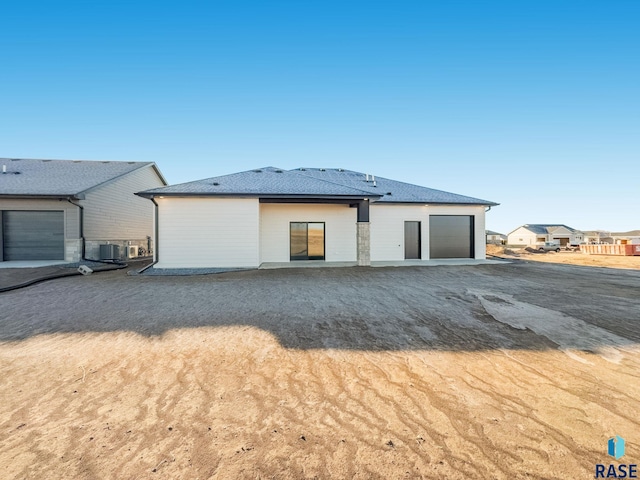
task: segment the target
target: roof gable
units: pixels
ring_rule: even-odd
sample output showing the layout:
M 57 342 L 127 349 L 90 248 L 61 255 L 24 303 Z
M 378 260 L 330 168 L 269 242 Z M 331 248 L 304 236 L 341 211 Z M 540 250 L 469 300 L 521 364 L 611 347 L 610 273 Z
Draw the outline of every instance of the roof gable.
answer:
M 564 230 L 565 230 L 569 233 L 574 233 L 578 231 L 563 224 L 525 224 L 511 232 L 510 234 L 516 231 L 521 228 L 525 229 L 535 234 L 545 235 L 550 234 L 557 234 Z
M 9 159 L 0 159 L 0 164 L 6 168 L 6 173 L 0 173 L 0 196 L 76 196 L 93 188 L 144 167 L 153 166 L 161 180 L 166 183 L 164 179 L 153 162 L 88 161 L 72 160 Z

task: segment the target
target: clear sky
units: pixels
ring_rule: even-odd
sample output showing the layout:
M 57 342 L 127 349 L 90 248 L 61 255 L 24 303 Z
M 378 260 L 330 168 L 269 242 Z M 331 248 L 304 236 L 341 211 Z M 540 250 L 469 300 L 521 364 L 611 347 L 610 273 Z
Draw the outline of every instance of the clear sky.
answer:
M 0 10 L 0 157 L 156 161 L 171 184 L 269 165 L 290 169 L 299 166 L 342 167 L 499 202 L 487 215 L 487 228 L 505 233 L 524 223 L 564 223 L 579 229 L 627 230 L 640 228 L 640 1 L 427 1 L 212 1 L 202 2 L 90 1 L 24 2 L 4 2 Z

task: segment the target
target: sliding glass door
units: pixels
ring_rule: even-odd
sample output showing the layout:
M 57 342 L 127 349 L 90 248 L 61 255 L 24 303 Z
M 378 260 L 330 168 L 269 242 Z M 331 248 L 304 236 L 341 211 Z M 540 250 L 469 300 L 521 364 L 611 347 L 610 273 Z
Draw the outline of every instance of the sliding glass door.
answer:
M 325 226 L 324 222 L 290 222 L 290 260 L 325 260 L 325 234 L 324 230 Z

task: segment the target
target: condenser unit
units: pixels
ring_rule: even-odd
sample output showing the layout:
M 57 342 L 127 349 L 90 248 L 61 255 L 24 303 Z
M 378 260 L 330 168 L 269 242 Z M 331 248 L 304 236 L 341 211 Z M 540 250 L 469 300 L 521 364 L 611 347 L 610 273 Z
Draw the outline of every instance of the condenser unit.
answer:
M 120 255 L 120 249 L 119 245 L 111 244 L 100 244 L 100 260 L 115 260 L 119 259 Z

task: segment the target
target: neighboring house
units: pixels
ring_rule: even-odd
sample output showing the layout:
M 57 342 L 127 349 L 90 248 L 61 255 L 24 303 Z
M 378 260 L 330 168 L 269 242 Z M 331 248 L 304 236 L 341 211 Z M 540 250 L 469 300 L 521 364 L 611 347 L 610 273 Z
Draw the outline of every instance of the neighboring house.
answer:
M 572 228 L 562 224 L 526 224 L 514 230 L 507 235 L 507 244 L 514 246 L 529 246 L 537 243 L 550 242 L 556 242 L 563 246 L 579 244 L 585 241 L 583 232 Z
M 289 170 L 267 167 L 254 170 L 139 192 L 140 196 L 151 199 L 156 205 L 157 231 L 156 268 L 216 267 L 257 267 L 262 264 L 312 260 L 323 260 L 329 262 L 350 262 L 368 266 L 373 261 L 400 261 L 406 259 L 460 258 L 485 259 L 485 208 L 496 203 L 341 169 L 303 168 Z
M 493 244 L 498 245 L 505 244 L 507 240 L 507 236 L 503 234 L 489 230 L 485 230 L 486 239 L 486 243 L 489 244 Z
M 602 230 L 590 230 L 592 231 L 586 230 L 588 231 L 584 231 L 584 239 L 585 243 L 592 244 L 599 244 L 606 243 L 610 244 L 614 243 L 611 236 L 611 232 Z
M 0 261 L 21 260 L 57 260 L 74 262 L 84 258 L 95 259 L 100 257 L 100 244 L 119 245 L 119 258 L 136 255 L 139 247 L 148 251 L 153 233 L 153 209 L 149 202 L 134 195 L 137 191 L 167 185 L 155 163 L 147 162 L 83 161 L 20 159 L 0 159 Z M 115 257 L 115 248 L 111 247 L 109 256 Z
M 598 230 L 593 231 L 585 231 L 585 242 L 592 244 L 608 243 L 609 244 L 640 244 L 640 230 L 636 230 L 625 232 L 614 232 Z

